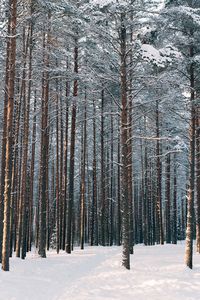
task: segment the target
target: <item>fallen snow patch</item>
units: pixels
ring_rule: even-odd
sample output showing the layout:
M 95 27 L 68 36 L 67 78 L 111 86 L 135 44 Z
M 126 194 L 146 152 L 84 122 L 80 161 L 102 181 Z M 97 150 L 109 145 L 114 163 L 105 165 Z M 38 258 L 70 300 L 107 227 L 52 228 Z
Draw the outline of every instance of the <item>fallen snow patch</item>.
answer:
M 140 245 L 135 247 L 135 253 L 131 258 L 131 270 L 129 271 L 122 268 L 121 263 L 121 247 L 88 247 L 83 251 L 76 249 L 70 256 L 63 252 L 58 255 L 53 251 L 48 253 L 48 259 L 40 259 L 35 253 L 29 254 L 25 261 L 15 258 L 11 259 L 11 272 L 6 272 L 0 271 L 0 283 L 1 289 L 0 296 L 0 300 L 112 300 L 116 299 L 121 300 L 130 300 L 134 299 L 141 300 L 200 300 L 200 290 L 199 286 L 200 278 L 200 255 L 194 254 L 194 269 L 190 270 L 185 267 L 183 259 L 184 255 L 184 244 L 176 245 L 172 245 L 145 247 Z

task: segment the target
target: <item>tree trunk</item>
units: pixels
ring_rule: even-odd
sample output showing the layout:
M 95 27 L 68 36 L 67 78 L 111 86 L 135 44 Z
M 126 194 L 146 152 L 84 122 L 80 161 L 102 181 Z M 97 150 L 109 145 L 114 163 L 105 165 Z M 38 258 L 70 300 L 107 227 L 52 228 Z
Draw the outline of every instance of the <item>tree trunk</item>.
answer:
M 121 113 L 121 153 L 122 161 L 121 159 L 122 165 L 122 243 L 123 249 L 122 264 L 126 269 L 130 269 L 130 236 L 129 232 L 130 226 L 129 210 L 128 191 L 128 118 L 127 85 L 127 80 L 126 75 L 127 77 L 126 62 L 126 45 L 127 37 L 125 21 L 126 23 L 126 17 L 123 12 L 121 15 L 121 32 L 120 36 L 121 46 L 121 73 L 120 71 L 121 77 L 121 108 L 122 106 Z
M 190 82 L 191 94 L 190 98 L 191 102 L 191 113 L 190 122 L 189 135 L 190 139 L 189 162 L 189 185 L 187 201 L 187 222 L 186 237 L 185 258 L 185 262 L 187 266 L 191 269 L 193 268 L 193 242 L 194 220 L 194 193 L 195 179 L 194 181 L 195 173 L 195 102 L 194 104 L 195 96 L 195 92 L 194 90 L 195 86 L 194 81 L 195 83 L 194 68 L 194 63 L 192 62 L 190 66 Z M 194 56 L 194 50 L 193 46 L 190 46 L 190 57 L 193 58 Z
M 117 157 L 118 162 L 117 160 L 118 165 L 117 170 L 117 229 L 116 227 L 117 232 L 116 236 L 117 244 L 119 247 L 121 244 L 121 169 L 120 165 L 121 161 L 121 153 L 120 144 L 121 146 L 120 139 L 120 121 L 119 119 L 118 129 L 119 127 L 118 134 Z
M 34 109 L 33 121 L 32 134 L 32 138 L 31 153 L 31 157 L 30 176 L 30 188 L 29 207 L 29 233 L 28 248 L 30 252 L 31 250 L 32 243 L 33 227 L 33 195 L 34 189 L 33 191 L 34 186 L 34 182 L 35 164 L 35 156 L 36 138 L 36 114 L 37 96 L 36 92 L 35 90 Z
M 62 240 L 63 246 L 63 250 L 65 250 L 66 236 L 66 224 L 67 206 L 67 201 L 68 195 L 67 190 L 68 178 L 67 174 L 68 170 L 68 136 L 69 118 L 69 107 L 68 100 L 70 89 L 69 82 L 66 82 L 66 117 L 65 138 L 64 157 L 64 184 L 63 182 L 64 190 L 64 194 L 63 192 L 64 197 L 63 216 L 63 242 Z M 67 62 L 67 64 L 67 70 L 69 67 Z
M 48 22 L 47 35 L 44 31 L 43 36 L 43 62 L 46 69 L 43 73 L 42 86 L 42 107 L 41 130 L 41 150 L 40 173 L 40 182 L 39 205 L 39 249 L 38 253 L 42 258 L 46 258 L 46 210 L 47 204 L 48 198 L 47 200 L 48 180 L 47 182 L 48 176 L 48 145 L 48 117 L 49 95 L 49 76 L 48 72 L 49 62 L 49 46 L 50 24 L 50 13 L 48 16 Z
M 157 236 L 157 240 L 162 246 L 164 243 L 163 225 L 162 210 L 162 179 L 161 177 L 162 167 L 160 159 L 160 139 L 159 141 L 160 135 L 160 127 L 159 108 L 159 104 L 157 99 L 156 104 L 156 131 L 157 143 L 156 147 L 157 163 L 157 193 L 156 212 L 156 226 Z
M 171 243 L 171 200 L 170 202 L 171 194 L 171 183 L 170 185 L 171 176 L 170 171 L 171 173 L 170 162 L 171 159 L 170 154 L 167 154 L 166 165 L 166 189 L 165 193 L 166 197 L 166 217 L 166 243 Z
M 174 187 L 173 196 L 173 214 L 172 218 L 173 222 L 172 235 L 172 242 L 173 244 L 177 244 L 177 169 L 176 154 L 174 154 L 174 178 L 173 183 Z
M 8 63 L 6 72 L 7 74 L 7 85 L 6 89 L 7 93 L 7 101 L 5 99 L 5 103 L 7 102 L 7 108 L 6 119 L 3 121 L 7 124 L 6 133 L 5 172 L 5 178 L 4 201 L 4 210 L 3 233 L 2 256 L 2 269 L 5 271 L 9 271 L 9 266 L 10 244 L 10 204 L 12 173 L 12 125 L 13 121 L 14 99 L 14 94 L 15 74 L 16 52 L 16 33 L 17 11 L 17 0 L 10 0 L 10 11 L 9 26 L 10 30 L 8 30 L 10 36 L 8 39 L 7 47 Z
M 75 143 L 76 137 L 75 139 L 76 131 L 76 113 L 77 107 L 78 85 L 78 80 L 76 79 L 74 80 L 73 95 L 72 111 L 71 130 L 71 135 L 70 152 L 70 156 L 69 177 L 69 188 L 68 209 L 67 230 L 67 235 L 66 252 L 70 254 L 72 249 L 72 239 L 73 221 L 74 197 L 74 171 L 75 149 Z M 78 41 L 76 38 L 75 43 L 76 45 L 74 49 L 74 71 L 77 75 L 78 73 Z
M 114 206 L 115 202 L 114 191 L 114 132 L 113 115 L 113 111 L 112 107 L 113 103 L 111 101 L 111 115 L 110 120 L 111 134 L 110 132 L 111 137 L 111 141 L 110 156 L 110 195 L 110 246 L 114 245 L 113 244 L 114 232 Z
M 86 121 L 87 115 L 87 99 L 86 90 L 85 92 L 85 105 L 83 129 L 83 146 L 82 144 L 83 149 L 81 175 L 81 226 L 80 230 L 81 242 L 81 249 L 84 249 L 85 228 L 85 183 L 85 175 L 86 155 L 87 131 L 87 119 Z
M 106 198 L 105 191 L 105 164 L 104 159 L 105 155 L 104 144 L 104 101 L 105 103 L 104 96 L 104 90 L 102 90 L 101 97 L 101 245 L 104 246 L 105 246 L 105 232 L 106 228 L 105 203 L 105 196 Z
M 60 197 L 60 188 L 59 179 L 60 181 L 59 172 L 59 106 L 58 84 L 58 80 L 56 80 L 56 246 L 57 254 L 59 253 L 60 245 L 60 223 L 61 221 L 60 216 L 61 218 L 60 212 L 61 208 Z
M 93 100 L 93 189 L 92 204 L 91 223 L 91 246 L 95 245 L 96 247 L 98 244 L 98 229 L 97 210 L 97 182 L 96 165 L 96 161 L 97 157 L 96 152 L 96 113 L 95 100 Z

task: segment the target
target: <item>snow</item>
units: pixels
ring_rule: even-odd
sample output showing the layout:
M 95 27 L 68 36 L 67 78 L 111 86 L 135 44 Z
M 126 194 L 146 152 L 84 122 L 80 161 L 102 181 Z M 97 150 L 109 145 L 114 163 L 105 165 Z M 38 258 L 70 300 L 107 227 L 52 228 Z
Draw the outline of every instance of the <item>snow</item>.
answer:
M 189 18 L 193 20 L 194 25 L 199 26 L 200 26 L 200 14 L 199 16 L 200 9 L 198 8 L 193 8 L 189 6 L 180 5 L 176 7 L 172 7 L 172 8 L 168 10 L 168 13 L 178 13 L 180 18 L 180 19 Z
M 181 54 L 179 53 L 177 49 L 170 45 L 167 45 L 165 48 L 161 49 L 157 49 L 153 46 L 149 44 L 142 44 L 141 48 L 142 58 L 145 60 L 152 62 L 158 66 L 163 67 L 164 67 L 166 63 L 170 63 L 174 60 L 172 59 L 179 59 L 181 58 Z
M 88 247 L 84 250 L 76 249 L 70 256 L 63 252 L 58 255 L 53 251 L 48 252 L 48 259 L 43 259 L 39 258 L 36 253 L 30 253 L 25 261 L 15 258 L 11 259 L 11 272 L 6 272 L 0 271 L 0 283 L 1 289 L 0 296 L 0 300 L 109 300 L 130 300 L 134 299 L 141 300 L 196 300 L 200 299 L 200 290 L 199 286 L 200 278 L 200 255 L 194 254 L 194 269 L 191 270 L 185 267 L 183 259 L 184 257 L 184 242 L 177 245 L 171 245 L 146 247 L 142 245 L 135 247 L 135 253 L 131 258 L 131 270 L 126 270 L 121 267 L 121 247 Z
M 101 7 L 111 4 L 116 2 L 116 0 L 91 0 L 92 3 L 100 6 Z
M 156 64 L 158 64 L 162 66 L 164 66 L 165 60 L 165 58 L 161 56 L 159 50 L 158 50 L 151 45 L 149 44 L 143 44 L 141 48 L 142 52 L 142 54 L 143 58 L 148 60 L 156 62 Z

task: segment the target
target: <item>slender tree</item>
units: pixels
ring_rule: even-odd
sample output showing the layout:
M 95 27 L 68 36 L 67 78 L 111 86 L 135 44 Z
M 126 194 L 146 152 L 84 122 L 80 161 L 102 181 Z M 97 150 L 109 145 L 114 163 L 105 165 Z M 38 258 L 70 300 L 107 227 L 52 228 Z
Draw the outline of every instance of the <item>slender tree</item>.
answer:
M 130 269 L 130 236 L 129 229 L 130 223 L 129 212 L 128 189 L 128 107 L 127 102 L 128 104 L 127 97 L 127 80 L 126 73 L 127 75 L 126 64 L 126 45 L 127 41 L 126 22 L 126 14 L 122 12 L 121 17 L 121 30 L 120 34 L 121 48 L 121 103 L 122 107 L 121 114 L 121 143 L 122 151 L 121 149 L 122 161 L 122 237 L 123 253 L 122 264 L 126 269 Z
M 71 131 L 70 156 L 69 177 L 69 188 L 68 209 L 67 230 L 67 236 L 66 251 L 67 253 L 71 253 L 72 245 L 72 234 L 73 224 L 74 220 L 73 220 L 74 198 L 74 167 L 75 161 L 74 163 L 75 157 L 75 144 L 76 138 L 75 140 L 76 130 L 76 117 L 77 107 L 78 85 L 78 80 L 76 77 L 74 81 L 73 92 L 72 114 L 71 121 Z M 75 41 L 74 56 L 74 72 L 77 76 L 78 72 L 78 40 L 76 37 Z
M 6 85 L 7 99 L 5 102 L 7 105 L 7 113 L 3 115 L 7 118 L 3 121 L 6 123 L 6 135 L 5 170 L 5 177 L 4 200 L 4 214 L 3 233 L 2 256 L 2 269 L 5 271 L 9 271 L 10 242 L 10 204 L 12 172 L 12 125 L 13 121 L 14 99 L 14 95 L 15 73 L 16 51 L 16 37 L 17 15 L 17 0 L 11 0 L 9 8 L 9 26 L 8 32 L 10 36 L 7 43 L 7 49 L 8 61 L 6 73 L 7 73 Z

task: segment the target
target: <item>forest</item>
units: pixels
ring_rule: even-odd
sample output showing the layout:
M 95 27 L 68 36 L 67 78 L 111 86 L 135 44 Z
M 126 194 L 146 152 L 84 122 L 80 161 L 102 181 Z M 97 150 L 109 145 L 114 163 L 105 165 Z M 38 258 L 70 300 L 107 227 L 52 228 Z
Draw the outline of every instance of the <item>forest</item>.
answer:
M 0 0 L 0 183 L 0 263 L 3 271 L 9 271 L 13 256 L 24 259 L 35 250 L 39 257 L 48 259 L 48 253 L 53 249 L 57 254 L 65 252 L 69 255 L 77 248 L 84 250 L 91 246 L 110 247 L 120 246 L 122 268 L 129 270 L 132 266 L 131 260 L 136 261 L 135 246 L 141 244 L 148 246 L 174 244 L 184 243 L 183 265 L 193 269 L 193 256 L 200 252 L 200 65 L 200 0 Z

